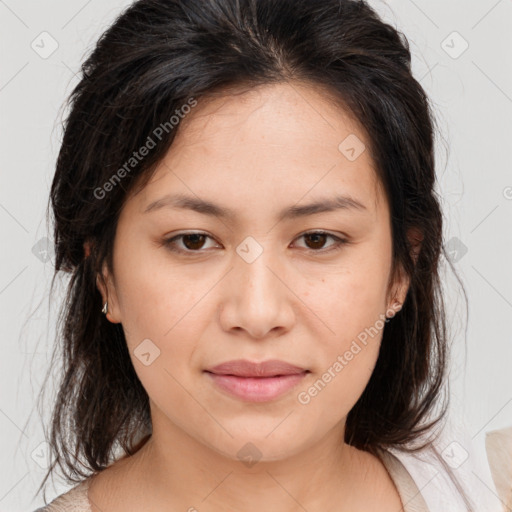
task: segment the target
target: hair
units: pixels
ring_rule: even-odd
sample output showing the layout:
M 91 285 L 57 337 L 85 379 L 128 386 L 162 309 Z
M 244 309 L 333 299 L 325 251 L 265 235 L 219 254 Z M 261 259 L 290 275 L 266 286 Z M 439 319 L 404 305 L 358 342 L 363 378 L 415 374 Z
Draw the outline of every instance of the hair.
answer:
M 433 446 L 432 434 L 445 418 L 449 400 L 443 393 L 447 381 L 448 335 L 439 268 L 441 255 L 446 256 L 443 241 L 443 217 L 435 188 L 434 135 L 435 121 L 429 99 L 411 71 L 411 54 L 406 36 L 382 20 L 364 0 L 139 0 L 127 8 L 102 35 L 82 66 L 80 80 L 68 98 L 69 109 L 49 199 L 54 217 L 55 271 L 51 285 L 60 271 L 70 274 L 67 297 L 60 312 L 55 354 L 63 363 L 63 372 L 52 415 L 49 441 L 53 458 L 45 479 L 58 465 L 71 483 L 107 467 L 119 448 L 128 456 L 136 452 L 151 435 L 151 421 L 148 396 L 133 368 L 121 324 L 110 323 L 102 313 L 102 298 L 97 286 L 104 263 L 113 271 L 113 246 L 119 214 L 130 192 L 147 184 L 184 122 L 171 126 L 170 118 L 184 118 L 185 106 L 244 88 L 248 89 L 269 84 L 302 82 L 329 93 L 359 124 L 367 137 L 367 147 L 390 206 L 393 252 L 392 276 L 403 270 L 411 280 L 402 310 L 385 326 L 379 357 L 369 383 L 346 419 L 345 442 L 374 454 L 387 447 L 414 452 Z M 420 231 L 423 240 L 416 260 L 407 234 L 410 227 Z M 154 146 L 142 160 L 132 161 L 134 152 L 152 140 Z M 452 479 L 470 509 L 461 486 Z M 84 250 L 84 242 L 91 243 L 89 255 Z

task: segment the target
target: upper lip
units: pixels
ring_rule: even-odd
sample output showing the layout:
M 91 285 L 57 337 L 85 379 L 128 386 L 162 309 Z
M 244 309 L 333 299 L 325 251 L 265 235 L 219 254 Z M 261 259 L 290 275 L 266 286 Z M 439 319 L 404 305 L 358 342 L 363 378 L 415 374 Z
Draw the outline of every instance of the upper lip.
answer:
M 206 370 L 211 373 L 226 375 L 231 375 L 243 377 L 271 377 L 283 375 L 290 375 L 303 373 L 307 371 L 306 369 L 296 366 L 281 360 L 274 360 L 260 362 L 252 362 L 248 360 L 231 360 L 215 366 Z

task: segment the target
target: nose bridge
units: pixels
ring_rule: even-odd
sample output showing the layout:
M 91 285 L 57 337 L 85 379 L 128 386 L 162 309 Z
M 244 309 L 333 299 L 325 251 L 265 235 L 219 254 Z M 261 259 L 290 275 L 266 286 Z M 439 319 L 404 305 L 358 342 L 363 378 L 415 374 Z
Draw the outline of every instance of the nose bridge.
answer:
M 233 271 L 227 285 L 225 300 L 222 317 L 225 329 L 242 328 L 255 338 L 262 338 L 269 332 L 277 327 L 289 329 L 293 320 L 293 312 L 290 304 L 286 303 L 287 289 L 284 283 L 285 276 L 279 277 L 282 266 L 274 250 L 270 248 L 270 237 L 266 237 L 266 241 L 260 242 L 252 237 L 247 237 L 237 246 L 233 264 Z
M 270 245 L 271 235 L 260 241 L 251 236 L 247 236 L 236 248 L 237 257 L 235 265 L 235 271 L 237 282 L 239 281 L 242 287 L 247 287 L 246 293 L 256 294 L 255 298 L 271 300 L 275 293 L 279 293 L 279 288 L 283 286 L 279 279 L 275 275 L 279 270 L 279 261 Z

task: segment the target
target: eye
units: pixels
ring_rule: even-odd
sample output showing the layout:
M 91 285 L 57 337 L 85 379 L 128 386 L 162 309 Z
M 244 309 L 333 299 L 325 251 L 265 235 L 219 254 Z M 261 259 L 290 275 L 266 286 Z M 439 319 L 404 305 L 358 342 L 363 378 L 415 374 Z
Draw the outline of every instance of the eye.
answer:
M 205 233 L 199 232 L 195 232 L 191 233 L 182 233 L 164 241 L 164 245 L 168 247 L 171 251 L 181 253 L 186 253 L 199 252 L 203 247 L 205 239 L 209 238 L 211 239 L 213 238 Z M 181 240 L 185 248 L 177 246 L 176 241 Z
M 307 247 L 307 249 L 313 252 L 323 252 L 321 253 L 329 252 L 335 250 L 341 249 L 344 244 L 348 243 L 347 240 L 343 239 L 332 234 L 324 231 L 312 231 L 303 234 L 298 237 L 298 239 L 303 238 L 306 240 L 308 240 L 312 247 Z M 335 241 L 328 249 L 324 249 L 318 246 L 324 246 L 325 242 L 329 237 Z
M 182 233 L 172 237 L 163 241 L 163 245 L 173 252 L 189 254 L 195 253 L 200 254 L 204 248 L 205 241 L 208 239 L 214 239 L 206 233 L 200 232 L 193 232 L 191 233 Z M 305 248 L 311 252 L 324 253 L 340 249 L 343 245 L 348 243 L 348 241 L 325 231 L 310 231 L 299 236 L 297 239 L 304 238 L 310 246 Z M 323 248 L 328 237 L 335 241 L 327 249 Z M 178 241 L 182 244 L 180 248 Z

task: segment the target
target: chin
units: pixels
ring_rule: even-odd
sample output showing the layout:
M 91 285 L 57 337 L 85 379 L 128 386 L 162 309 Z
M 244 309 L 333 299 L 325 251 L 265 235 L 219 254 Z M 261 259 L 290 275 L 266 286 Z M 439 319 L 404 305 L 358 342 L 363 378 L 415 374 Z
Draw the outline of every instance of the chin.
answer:
M 322 437 L 326 433 L 310 432 L 304 423 L 290 421 L 293 414 L 283 421 L 285 414 L 277 421 L 268 419 L 241 425 L 225 425 L 227 429 L 233 437 L 230 437 L 227 433 L 220 438 L 204 440 L 214 451 L 231 460 L 238 460 L 250 469 L 258 462 L 271 462 L 284 460 L 295 455 L 308 448 Z

